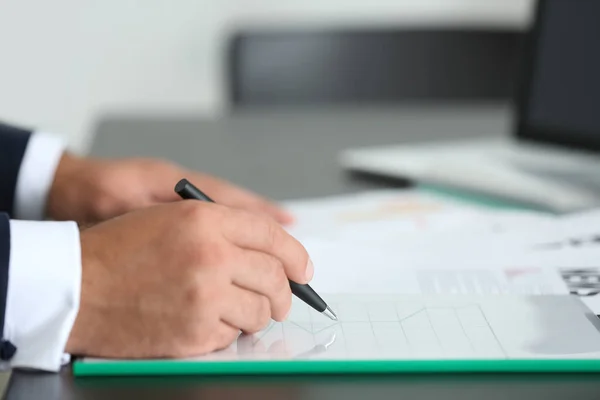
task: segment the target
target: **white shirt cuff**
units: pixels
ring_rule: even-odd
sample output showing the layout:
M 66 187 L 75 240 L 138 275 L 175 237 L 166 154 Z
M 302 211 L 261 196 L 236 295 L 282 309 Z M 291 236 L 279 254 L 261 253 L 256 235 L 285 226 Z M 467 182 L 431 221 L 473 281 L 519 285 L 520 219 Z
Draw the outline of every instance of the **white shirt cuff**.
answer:
M 35 132 L 30 138 L 22 161 L 17 180 L 15 195 L 15 216 L 17 219 L 32 220 L 42 220 L 45 216 L 47 198 L 54 179 L 55 173 L 62 155 L 66 147 L 57 136 L 43 132 Z
M 81 252 L 78 226 L 73 222 L 36 222 L 11 220 L 11 248 L 4 333 L 4 339 L 13 343 L 18 348 L 10 363 L 12 368 L 29 368 L 48 371 L 58 371 L 68 358 L 64 351 L 79 308 L 81 284 Z

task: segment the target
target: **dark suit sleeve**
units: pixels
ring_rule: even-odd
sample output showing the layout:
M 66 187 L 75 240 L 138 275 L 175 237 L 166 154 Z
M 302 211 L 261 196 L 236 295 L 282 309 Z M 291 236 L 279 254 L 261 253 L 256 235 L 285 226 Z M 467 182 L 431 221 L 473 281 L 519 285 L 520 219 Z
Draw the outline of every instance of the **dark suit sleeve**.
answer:
M 30 131 L 6 125 L 0 123 L 0 212 L 13 213 L 14 209 L 15 188 L 20 167 L 30 135 Z
M 5 319 L 8 288 L 9 265 L 10 257 L 10 222 L 7 214 L 3 213 L 0 213 L 0 336 L 3 336 L 4 332 Z M 0 360 L 6 361 L 12 358 L 16 351 L 16 347 L 11 343 L 2 339 L 0 342 Z

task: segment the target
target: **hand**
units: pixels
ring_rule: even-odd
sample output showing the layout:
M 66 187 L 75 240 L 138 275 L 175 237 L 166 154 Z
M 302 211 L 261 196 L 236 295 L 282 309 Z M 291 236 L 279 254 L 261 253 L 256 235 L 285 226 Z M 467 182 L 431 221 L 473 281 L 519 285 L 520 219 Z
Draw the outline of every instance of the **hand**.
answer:
M 235 340 L 241 331 L 254 334 L 266 326 L 271 318 L 277 321 L 285 320 L 291 306 L 291 294 L 288 278 L 299 283 L 308 283 L 312 278 L 314 269 L 305 249 L 272 219 L 215 204 L 192 201 L 183 201 L 140 210 L 105 222 L 83 231 L 81 235 L 83 267 L 80 308 L 65 350 L 72 354 L 114 358 L 190 357 L 225 348 Z
M 292 216 L 264 198 L 214 177 L 183 169 L 171 163 L 150 159 L 131 159 L 114 161 L 81 158 L 65 153 L 59 164 L 47 203 L 47 215 L 56 220 L 74 220 L 82 224 L 107 220 L 111 218 L 143 207 L 181 200 L 174 190 L 175 183 L 185 177 L 214 199 L 217 203 L 263 214 L 273 218 L 280 223 L 287 224 L 293 221 Z

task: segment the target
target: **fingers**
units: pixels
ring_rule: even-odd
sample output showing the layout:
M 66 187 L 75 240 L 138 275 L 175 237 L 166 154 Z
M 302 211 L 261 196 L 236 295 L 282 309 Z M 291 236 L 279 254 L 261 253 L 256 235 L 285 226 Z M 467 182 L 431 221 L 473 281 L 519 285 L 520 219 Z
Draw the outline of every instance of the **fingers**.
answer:
M 221 320 L 232 327 L 237 328 L 248 334 L 256 333 L 268 325 L 271 319 L 271 310 L 269 301 L 267 297 L 231 284 L 227 294 L 223 297 L 224 301 L 221 311 Z
M 285 319 L 291 307 L 292 295 L 288 279 L 286 275 L 281 262 L 276 258 L 265 253 L 249 250 L 239 252 L 237 268 L 233 268 L 233 283 L 238 286 L 264 296 L 268 298 L 270 304 L 271 318 L 277 321 L 281 321 Z
M 273 218 L 279 223 L 283 225 L 292 225 L 295 221 L 294 216 L 289 212 L 277 205 L 263 198 L 259 198 L 256 206 L 257 210 Z
M 221 351 L 227 349 L 233 342 L 237 340 L 240 335 L 240 330 L 229 325 L 221 321 L 216 321 L 216 323 L 211 327 L 209 336 L 202 335 L 192 336 L 191 343 L 184 343 L 180 340 L 177 345 L 178 348 L 176 352 L 169 354 L 169 357 L 176 358 L 184 358 L 205 355 L 217 351 Z
M 214 336 L 215 344 L 215 350 L 221 350 L 226 348 L 232 344 L 238 337 L 240 333 L 240 330 L 226 323 L 220 322 L 217 328 Z
M 292 215 L 268 200 L 250 191 L 244 189 L 225 181 L 207 175 L 190 172 L 189 175 L 192 182 L 196 182 L 200 189 L 205 190 L 208 195 L 212 197 L 217 203 L 256 212 L 262 213 L 274 219 L 281 224 L 289 224 L 293 223 L 294 219 Z
M 231 209 L 224 218 L 222 228 L 223 235 L 232 243 L 242 248 L 266 253 L 280 260 L 282 264 L 287 277 L 293 281 L 302 284 L 308 283 L 313 277 L 314 269 L 305 248 L 294 238 L 290 235 L 277 223 L 273 220 L 255 215 L 244 211 Z

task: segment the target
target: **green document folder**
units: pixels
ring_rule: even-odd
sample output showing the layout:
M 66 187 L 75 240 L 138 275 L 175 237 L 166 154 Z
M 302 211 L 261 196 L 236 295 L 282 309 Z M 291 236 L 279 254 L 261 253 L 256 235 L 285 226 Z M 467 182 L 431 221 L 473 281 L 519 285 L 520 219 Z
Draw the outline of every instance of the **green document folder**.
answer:
M 75 361 L 73 369 L 75 376 L 163 375 L 332 374 L 529 372 L 600 372 L 600 320 L 575 296 L 446 295 L 337 295 L 326 297 L 342 322 L 332 322 L 294 298 L 288 322 L 271 323 L 266 329 L 252 336 L 241 336 L 227 349 L 194 359 L 180 360 L 107 360 L 85 359 Z
M 88 363 L 76 361 L 73 366 L 74 376 L 122 376 L 145 375 L 254 375 L 339 374 L 382 374 L 397 373 L 401 374 L 424 373 L 548 373 L 556 372 L 567 373 L 581 373 L 600 372 L 600 359 L 555 359 L 535 360 L 529 359 L 517 360 L 507 359 L 487 360 L 394 360 L 296 361 L 193 362 L 189 361 L 141 361 Z
M 556 213 L 549 208 L 538 204 L 533 204 L 506 198 L 484 194 L 472 191 L 440 185 L 426 184 L 421 183 L 415 187 L 422 192 L 442 197 L 450 198 L 467 203 L 475 204 L 493 209 L 516 210 L 523 210 L 541 212 L 551 214 Z

